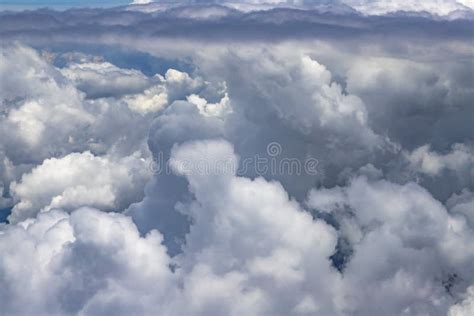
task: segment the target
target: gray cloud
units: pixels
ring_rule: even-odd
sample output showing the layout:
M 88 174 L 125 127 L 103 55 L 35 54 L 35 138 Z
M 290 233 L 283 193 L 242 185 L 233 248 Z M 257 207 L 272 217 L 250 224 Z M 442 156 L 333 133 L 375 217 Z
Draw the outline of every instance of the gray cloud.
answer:
M 9 222 L 0 225 L 0 280 L 0 304 L 8 314 L 149 315 L 379 315 L 468 315 L 472 310 L 474 254 L 472 106 L 473 94 L 472 37 L 469 2 L 446 1 L 437 8 L 430 2 L 410 1 L 402 9 L 398 3 L 363 1 L 346 5 L 315 1 L 294 1 L 276 4 L 255 3 L 191 3 L 176 5 L 158 3 L 117 8 L 0 13 L 0 33 L 3 39 L 0 64 L 0 211 L 10 213 Z M 312 170 L 273 172 L 272 164 L 315 162 Z

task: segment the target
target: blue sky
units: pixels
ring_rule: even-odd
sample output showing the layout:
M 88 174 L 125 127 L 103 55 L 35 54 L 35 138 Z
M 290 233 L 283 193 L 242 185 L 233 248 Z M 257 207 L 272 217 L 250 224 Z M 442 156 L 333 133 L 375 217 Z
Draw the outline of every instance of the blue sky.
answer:
M 15 9 L 13 8 L 28 7 L 34 8 L 43 7 L 55 7 L 53 8 L 62 7 L 97 7 L 123 5 L 130 3 L 132 1 L 126 0 L 0 0 L 0 6 Z

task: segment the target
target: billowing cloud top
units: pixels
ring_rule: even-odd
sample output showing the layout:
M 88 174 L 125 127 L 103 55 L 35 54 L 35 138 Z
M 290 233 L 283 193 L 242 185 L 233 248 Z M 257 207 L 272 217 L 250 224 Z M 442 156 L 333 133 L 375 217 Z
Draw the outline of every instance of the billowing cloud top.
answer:
M 427 315 L 474 315 L 474 109 L 473 22 L 471 1 L 218 1 L 158 2 L 111 8 L 0 12 L 0 283 L 0 307 L 5 315 L 326 315 L 330 316 Z

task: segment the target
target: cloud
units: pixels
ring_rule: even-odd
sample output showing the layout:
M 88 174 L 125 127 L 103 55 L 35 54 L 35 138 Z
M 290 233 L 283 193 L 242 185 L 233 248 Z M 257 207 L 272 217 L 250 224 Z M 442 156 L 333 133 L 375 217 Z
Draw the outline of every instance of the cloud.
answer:
M 367 15 L 382 15 L 390 13 L 404 12 L 424 12 L 440 16 L 447 16 L 457 11 L 467 11 L 474 8 L 474 3 L 470 0 L 448 0 L 438 1 L 432 0 L 426 1 L 414 0 L 399 2 L 401 1 L 381 0 L 338 0 L 334 1 L 320 0 L 247 0 L 233 1 L 223 0 L 219 1 L 209 0 L 200 1 L 196 0 L 183 0 L 175 2 L 174 6 L 179 6 L 190 5 L 199 3 L 204 4 L 217 4 L 237 9 L 248 12 L 263 10 L 270 10 L 276 8 L 322 9 L 329 9 L 331 11 L 347 13 L 349 8 L 356 12 L 360 12 Z M 157 3 L 158 4 L 171 6 L 168 1 L 150 1 L 146 0 L 142 1 L 138 0 L 131 3 L 134 4 L 149 4 L 155 2 L 155 8 Z
M 173 146 L 194 140 L 222 137 L 224 133 L 224 124 L 220 118 L 200 114 L 199 110 L 195 105 L 185 101 L 175 101 L 156 118 L 150 128 L 148 143 L 150 150 L 154 153 L 153 160 L 156 164 L 154 168 L 158 175 L 147 185 L 145 198 L 139 203 L 132 205 L 127 211 L 143 232 L 157 227 L 164 235 L 166 245 L 172 254 L 179 252 L 184 241 L 184 237 L 189 230 L 190 221 L 189 217 L 175 209 L 176 204 L 189 195 L 186 182 L 169 171 L 167 163 L 170 159 Z
M 182 207 L 188 207 L 196 221 L 190 233 L 186 253 L 177 261 L 179 268 L 173 276 L 169 267 L 170 260 L 165 253 L 160 234 L 154 231 L 141 238 L 130 219 L 118 214 L 106 213 L 84 207 L 69 214 L 53 210 L 21 223 L 9 225 L 0 236 L 0 243 L 4 254 L 0 262 L 0 267 L 8 277 L 11 285 L 1 290 L 15 299 L 3 303 L 6 310 L 19 312 L 73 313 L 82 312 L 87 314 L 107 311 L 148 313 L 158 306 L 163 313 L 176 315 L 244 312 L 248 314 L 285 311 L 298 310 L 331 310 L 320 302 L 329 298 L 324 294 L 310 293 L 301 301 L 299 293 L 305 291 L 300 286 L 307 273 L 318 273 L 320 283 L 324 279 L 338 279 L 327 258 L 336 243 L 333 229 L 321 222 L 313 222 L 310 215 L 301 211 L 296 202 L 290 200 L 281 186 L 261 179 L 253 181 L 228 174 L 218 183 L 212 181 L 213 175 L 197 175 L 193 172 L 186 176 L 198 201 Z M 190 161 L 204 160 L 211 163 L 213 159 L 236 159 L 229 144 L 221 140 L 186 144 L 173 150 L 173 167 L 184 158 Z M 8 263 L 13 260 L 29 261 L 31 270 L 16 273 Z M 221 252 L 231 244 L 233 251 L 218 260 L 214 255 Z M 30 304 L 22 304 L 20 293 L 31 293 Z M 288 293 L 287 301 L 278 303 L 273 297 L 277 294 Z M 261 197 L 253 200 L 240 200 L 241 194 L 257 195 Z M 12 245 L 20 243 L 24 246 L 22 252 L 16 251 Z M 252 241 L 263 237 L 262 242 L 256 250 Z M 205 186 L 211 186 L 218 190 L 210 195 Z M 33 274 L 37 280 L 29 286 L 27 281 Z M 237 261 L 243 263 L 240 269 L 232 268 Z M 223 230 L 221 224 L 238 229 Z M 178 277 L 183 279 L 184 287 L 180 289 Z M 206 235 L 212 236 L 213 241 L 201 238 Z M 49 291 L 35 291 L 48 286 Z M 204 283 L 208 291 L 201 291 Z M 235 296 L 240 298 L 238 305 Z M 226 204 L 226 210 L 220 207 Z M 205 152 L 207 156 L 198 155 Z
M 153 2 L 152 0 L 135 0 L 131 3 L 134 4 L 147 4 Z
M 69 215 L 60 211 L 53 211 L 41 214 L 37 218 L 15 225 L 9 225 L 0 236 L 0 245 L 3 255 L 0 261 L 1 280 L 5 285 L 2 289 L 2 301 L 3 310 L 8 313 L 37 314 L 74 314 L 79 313 L 92 314 L 112 312 L 123 314 L 128 312 L 143 313 L 143 308 L 139 302 L 145 300 L 150 293 L 159 296 L 173 277 L 168 267 L 169 260 L 161 243 L 162 237 L 155 230 L 144 237 L 140 237 L 136 228 L 130 219 L 118 214 L 110 214 L 87 208 L 82 208 Z
M 362 1 L 344 0 L 344 3 L 366 14 L 373 15 L 378 15 L 400 11 L 427 12 L 438 15 L 447 15 L 458 10 L 466 10 L 474 8 L 474 4 L 471 0 L 463 1 L 448 0 L 442 1 L 424 1 L 414 0 L 399 2 L 400 1 L 380 0 L 368 0 Z
M 171 159 L 171 166 L 175 172 L 186 177 L 194 199 L 179 206 L 180 210 L 193 218 L 193 223 L 187 236 L 182 255 L 178 256 L 179 265 L 191 284 L 188 288 L 185 284 L 186 298 L 191 300 L 191 304 L 184 304 L 183 314 L 294 314 L 296 310 L 317 311 L 330 313 L 337 308 L 327 295 L 327 285 L 336 290 L 340 279 L 328 258 L 334 249 L 336 241 L 333 229 L 321 221 L 313 221 L 310 215 L 302 211 L 298 203 L 290 199 L 281 185 L 275 182 L 268 182 L 261 178 L 251 179 L 238 177 L 227 169 L 224 164 L 208 173 L 201 170 L 198 164 L 203 162 L 210 166 L 217 166 L 219 162 L 238 163 L 231 144 L 222 140 L 209 140 L 187 143 L 173 149 Z M 197 291 L 196 286 L 206 284 L 206 291 Z M 183 168 L 188 163 L 192 168 Z M 326 284 L 324 288 L 317 285 Z M 284 300 L 277 299 L 284 296 Z
M 367 162 L 366 157 L 383 144 L 383 140 L 373 133 L 366 124 L 364 104 L 356 96 L 346 95 L 338 84 L 331 82 L 331 73 L 323 66 L 306 56 L 284 59 L 277 55 L 262 56 L 259 51 L 251 51 L 241 58 L 230 55 L 223 57 L 223 69 L 205 69 L 206 73 L 214 73 L 225 79 L 226 92 L 219 102 L 210 106 L 208 101 L 194 94 L 187 97 L 188 102 L 176 101 L 158 115 L 151 126 L 148 142 L 160 175 L 147 185 L 147 196 L 141 203 L 131 206 L 128 212 L 144 231 L 156 226 L 164 235 L 166 244 L 174 252 L 180 249 L 190 225 L 190 220 L 187 215 L 176 211 L 176 204 L 188 195 L 186 183 L 172 174 L 162 174 L 174 145 L 194 140 L 214 138 L 223 138 L 233 143 L 238 154 L 246 160 L 245 167 L 239 169 L 240 175 L 251 177 L 262 176 L 269 180 L 280 180 L 287 191 L 301 200 L 316 181 L 325 181 L 326 175 L 321 172 L 311 173 L 273 173 L 269 170 L 260 174 L 256 159 L 248 159 L 257 156 L 262 159 L 272 159 L 266 149 L 270 142 L 278 140 L 282 150 L 275 159 L 293 159 L 302 164 L 309 159 L 316 159 L 321 170 L 330 165 L 336 175 L 344 170 L 347 164 L 364 166 Z M 332 142 L 340 135 L 348 141 L 343 143 Z M 240 61 L 239 70 L 231 69 L 235 62 L 234 57 Z M 279 83 L 279 90 L 275 90 L 274 81 Z M 290 109 L 287 104 L 295 104 Z
M 122 94 L 129 94 L 142 91 L 150 85 L 148 78 L 140 72 L 132 69 L 121 69 L 107 62 L 87 62 L 83 63 L 71 63 L 66 67 L 61 69 L 61 73 L 67 78 L 72 81 L 75 86 L 86 93 L 89 98 L 95 98 L 112 96 L 116 96 Z
M 123 111 L 116 113 L 122 105 L 105 100 L 93 101 L 86 100 L 84 94 L 56 68 L 42 59 L 34 50 L 19 45 L 3 49 L 4 58 L 1 69 L 3 80 L 2 108 L 5 114 L 1 117 L 3 137 L 1 143 L 8 157 L 17 163 L 37 163 L 48 157 L 66 154 L 74 150 L 90 150 L 95 152 L 103 150 L 117 144 L 119 136 L 114 133 L 116 128 L 140 120 L 129 112 Z M 78 76 L 83 74 L 81 70 L 76 69 Z M 119 116 L 127 116 L 126 122 Z M 109 126 L 109 131 L 103 128 Z M 121 141 L 126 141 L 122 136 Z
M 34 50 L 20 45 L 2 50 L 3 57 L 1 67 L 2 79 L 2 107 L 5 112 L 1 119 L 2 136 L 2 146 L 11 160 L 27 163 L 37 161 L 50 155 L 64 146 L 70 146 L 68 141 L 70 137 L 79 138 L 77 131 L 94 122 L 94 116 L 85 109 L 82 102 L 84 96 L 72 85 L 54 68 L 40 57 Z
M 256 48 L 221 55 L 222 64 L 216 67 L 212 64 L 203 70 L 209 73 L 218 74 L 225 79 L 232 110 L 225 120 L 226 130 L 225 137 L 233 143 L 238 154 L 245 158 L 256 156 L 270 159 L 267 149 L 268 144 L 277 141 L 282 150 L 276 159 L 296 159 L 301 162 L 310 158 L 317 159 L 319 170 L 334 171 L 334 178 L 348 165 L 361 167 L 367 163 L 367 156 L 387 147 L 383 138 L 375 133 L 367 123 L 367 114 L 364 102 L 356 95 L 346 93 L 338 83 L 333 80 L 331 72 L 316 60 L 305 54 L 294 53 L 284 48 L 279 51 L 269 52 L 263 49 Z M 263 172 L 264 178 L 280 180 L 293 196 L 304 197 L 308 189 L 317 181 L 331 181 L 332 175 L 317 171 L 317 175 L 301 174 L 288 174 Z M 255 160 L 246 168 L 244 176 L 259 176 Z M 208 66 L 204 60 L 204 67 Z
M 414 169 L 432 176 L 439 174 L 443 169 L 447 169 L 459 172 L 465 174 L 469 177 L 472 177 L 473 169 L 473 155 L 472 151 L 469 147 L 462 144 L 454 144 L 452 148 L 452 152 L 442 155 L 430 151 L 430 146 L 428 145 L 423 146 L 416 149 L 407 155 L 407 158 Z
M 344 269 L 344 273 L 351 309 L 354 314 L 369 315 L 376 314 L 381 308 L 384 314 L 400 314 L 407 310 L 409 314 L 444 314 L 452 299 L 451 295 L 457 297 L 463 293 L 465 287 L 473 282 L 471 278 L 473 248 L 467 244 L 473 238 L 472 229 L 462 217 L 449 214 L 442 204 L 437 201 L 423 188 L 413 183 L 402 186 L 384 181 L 372 182 L 363 177 L 354 179 L 348 187 L 328 190 L 315 190 L 310 193 L 308 204 L 316 210 L 333 212 L 340 226 L 339 232 L 351 245 L 352 251 Z M 359 283 L 369 285 L 363 289 L 359 288 Z M 446 302 L 438 305 L 433 301 Z M 371 305 L 363 303 L 370 301 Z
M 198 95 L 192 94 L 187 97 L 188 102 L 195 104 L 198 108 L 201 114 L 207 116 L 225 116 L 228 112 L 232 111 L 230 106 L 230 102 L 229 98 L 227 94 L 221 99 L 219 103 L 208 103 L 207 99 L 202 98 Z
M 9 222 L 0 224 L 0 280 L 0 304 L 8 314 L 159 315 L 438 315 L 470 313 L 474 280 L 472 150 L 472 22 L 469 9 L 454 1 L 390 3 L 386 1 L 353 1 L 363 14 L 344 4 L 321 1 L 290 1 L 269 3 L 244 1 L 236 3 L 161 3 L 113 8 L 59 11 L 1 12 L 0 25 L 2 41 L 0 67 L 0 214 L 10 214 Z
M 122 211 L 132 203 L 141 200 L 144 186 L 151 174 L 149 164 L 137 153 L 133 156 L 116 159 L 112 157 L 97 157 L 88 152 L 83 153 L 73 153 L 61 158 L 46 159 L 42 164 L 36 167 L 29 173 L 22 174 L 21 181 L 11 183 L 11 193 L 17 201 L 9 218 L 10 222 L 16 223 L 29 217 L 34 217 L 37 212 L 46 212 L 52 209 L 73 210 L 84 205 L 112 211 Z
M 466 219 L 471 228 L 474 224 L 474 214 L 472 211 L 474 204 L 474 194 L 467 189 L 463 189 L 459 194 L 454 194 L 448 199 L 447 204 L 451 213 L 463 215 Z
M 168 95 L 165 88 L 161 85 L 157 85 L 143 91 L 143 93 L 132 95 L 126 95 L 123 99 L 131 110 L 143 114 L 157 112 L 165 108 L 168 104 Z
M 411 314 L 428 313 L 441 316 L 455 302 L 453 297 L 463 297 L 471 278 L 473 252 L 470 243 L 472 232 L 461 218 L 452 215 L 425 190 L 415 184 L 400 185 L 383 181 L 371 182 L 364 178 L 356 178 L 346 187 L 340 189 L 331 210 L 341 223 L 337 230 L 322 219 L 315 218 L 292 199 L 278 182 L 240 177 L 225 169 L 216 169 L 211 173 L 203 173 L 199 167 L 182 169 L 183 164 L 197 166 L 203 162 L 213 165 L 224 160 L 234 164 L 238 161 L 231 144 L 220 139 L 185 143 L 173 148 L 171 159 L 172 170 L 187 180 L 192 198 L 179 204 L 179 209 L 194 219 L 181 254 L 172 259 L 167 256 L 160 233 L 154 230 L 141 238 L 131 219 L 120 214 L 103 212 L 88 208 L 77 209 L 70 214 L 55 210 L 39 214 L 37 218 L 4 227 L 0 239 L 3 256 L 0 262 L 0 267 L 9 281 L 2 291 L 12 299 L 2 303 L 7 311 L 58 313 L 134 313 L 147 314 L 158 311 L 163 315 L 240 314 L 259 314 L 294 315 L 319 312 L 327 314 L 373 314 L 383 306 L 384 313 L 398 314 L 408 309 Z M 353 251 L 341 275 L 330 260 L 337 248 L 338 238 L 348 238 Z M 21 272 L 7 262 L 30 262 Z M 451 313 L 468 307 L 468 301 L 451 307 Z M 23 304 L 24 293 L 28 293 L 29 304 Z M 309 205 L 317 208 L 313 198 Z M 369 285 L 363 289 L 359 288 L 361 283 Z M 318 192 L 321 197 L 330 191 Z M 17 246 L 22 243 L 22 252 Z
M 63 162 L 69 159 L 77 161 L 73 158 L 109 154 L 106 160 L 126 162 L 134 159 L 138 162 L 140 156 L 145 158 L 150 154 L 145 146 L 145 139 L 151 120 L 135 114 L 129 110 L 127 106 L 116 99 L 87 100 L 84 95 L 74 84 L 80 84 L 65 77 L 61 71 L 45 60 L 33 49 L 17 44 L 2 48 L 3 57 L 0 67 L 0 71 L 3 77 L 2 88 L 0 127 L 2 138 L 0 142 L 0 155 L 2 166 L 1 178 L 2 186 L 2 208 L 13 206 L 12 192 L 9 184 L 15 181 L 20 182 L 22 175 L 29 173 L 34 167 L 42 164 L 45 159 L 60 158 L 49 160 Z M 28 198 L 24 195 L 20 198 L 25 200 L 21 207 L 28 210 L 25 214 L 36 214 L 42 208 L 48 206 L 51 201 L 45 201 L 26 206 Z M 125 208 L 133 199 L 127 198 L 128 193 L 121 192 L 127 205 L 115 205 L 112 198 L 108 207 Z M 24 184 L 25 192 L 34 193 L 38 184 Z M 60 159 L 73 152 L 90 152 L 84 156 L 74 155 L 64 160 Z M 74 185 L 68 190 L 68 185 L 73 182 L 66 182 L 64 189 L 69 195 L 75 192 Z M 49 180 L 43 178 L 45 168 L 39 168 L 39 183 Z M 144 174 L 146 167 L 136 169 L 138 179 Z M 125 129 L 131 130 L 126 137 L 117 132 Z M 93 191 L 87 190 L 87 183 L 82 180 L 85 195 Z M 131 192 L 141 191 L 137 181 L 138 187 L 126 189 Z M 127 71 L 111 66 L 115 72 Z M 58 179 L 66 179 L 68 174 L 61 174 Z M 85 74 L 81 70 L 76 69 L 77 76 Z M 96 198 L 82 196 L 86 200 L 96 200 Z M 121 159 L 135 154 L 136 158 Z M 90 170 L 92 177 L 98 170 Z M 54 167 L 47 173 L 55 173 Z M 55 190 L 54 195 L 63 192 Z M 64 207 L 71 207 L 65 202 Z M 64 198 L 58 195 L 57 199 Z
M 474 292 L 473 294 L 474 289 L 471 287 L 469 287 L 466 293 L 465 298 L 463 301 L 451 307 L 449 311 L 449 316 L 463 316 L 471 314 L 474 312 L 474 302 L 473 300 L 474 296 Z
M 385 130 L 392 139 L 403 144 L 411 150 L 426 144 L 426 140 L 442 150 L 446 150 L 446 144 L 450 144 L 464 141 L 466 133 L 461 126 L 455 127 L 457 121 L 462 117 L 471 115 L 472 109 L 468 106 L 472 90 L 466 86 L 470 81 L 469 76 L 464 79 L 461 70 L 452 65 L 439 65 L 435 63 L 426 63 L 400 58 L 396 59 L 388 58 L 367 58 L 365 59 L 357 59 L 351 66 L 347 74 L 347 89 L 352 93 L 356 94 L 366 101 L 366 105 L 371 115 L 371 123 L 375 130 L 380 131 Z M 413 127 L 409 129 L 404 128 L 409 121 Z M 440 128 L 431 128 L 438 125 Z M 457 72 L 456 76 L 451 72 Z M 442 134 L 437 132 L 443 130 Z
M 205 88 L 206 84 L 200 77 L 192 78 L 186 73 L 171 68 L 166 71 L 165 76 L 155 75 L 153 79 L 154 83 L 151 87 L 139 93 L 126 95 L 123 99 L 132 110 L 142 114 L 157 112 L 161 110 L 176 100 L 182 99 L 190 93 L 199 91 Z

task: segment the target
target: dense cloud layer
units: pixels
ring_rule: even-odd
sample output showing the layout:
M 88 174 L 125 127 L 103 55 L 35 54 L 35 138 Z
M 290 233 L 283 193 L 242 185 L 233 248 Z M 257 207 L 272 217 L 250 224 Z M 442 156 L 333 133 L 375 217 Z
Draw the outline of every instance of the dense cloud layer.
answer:
M 440 16 L 455 15 L 461 12 L 474 9 L 474 2 L 471 0 L 444 0 L 440 1 L 434 0 L 408 0 L 402 1 L 380 0 L 293 0 L 179 0 L 174 2 L 159 0 L 135 0 L 131 3 L 136 5 L 151 4 L 142 8 L 141 6 L 133 7 L 133 9 L 138 10 L 150 11 L 182 5 L 205 4 L 218 4 L 243 11 L 249 11 L 270 10 L 274 8 L 297 8 L 327 10 L 336 10 L 343 13 L 352 12 L 358 12 L 368 15 L 378 15 L 396 12 L 421 12 Z
M 474 313 L 474 133 L 472 128 L 474 91 L 471 3 L 467 1 L 421 2 L 359 1 L 288 1 L 280 2 L 250 1 L 218 3 L 193 1 L 182 4 L 157 3 L 119 8 L 0 13 L 1 52 L 0 67 L 0 213 L 8 218 L 0 227 L 0 304 L 7 315 L 269 315 L 470 315 Z

